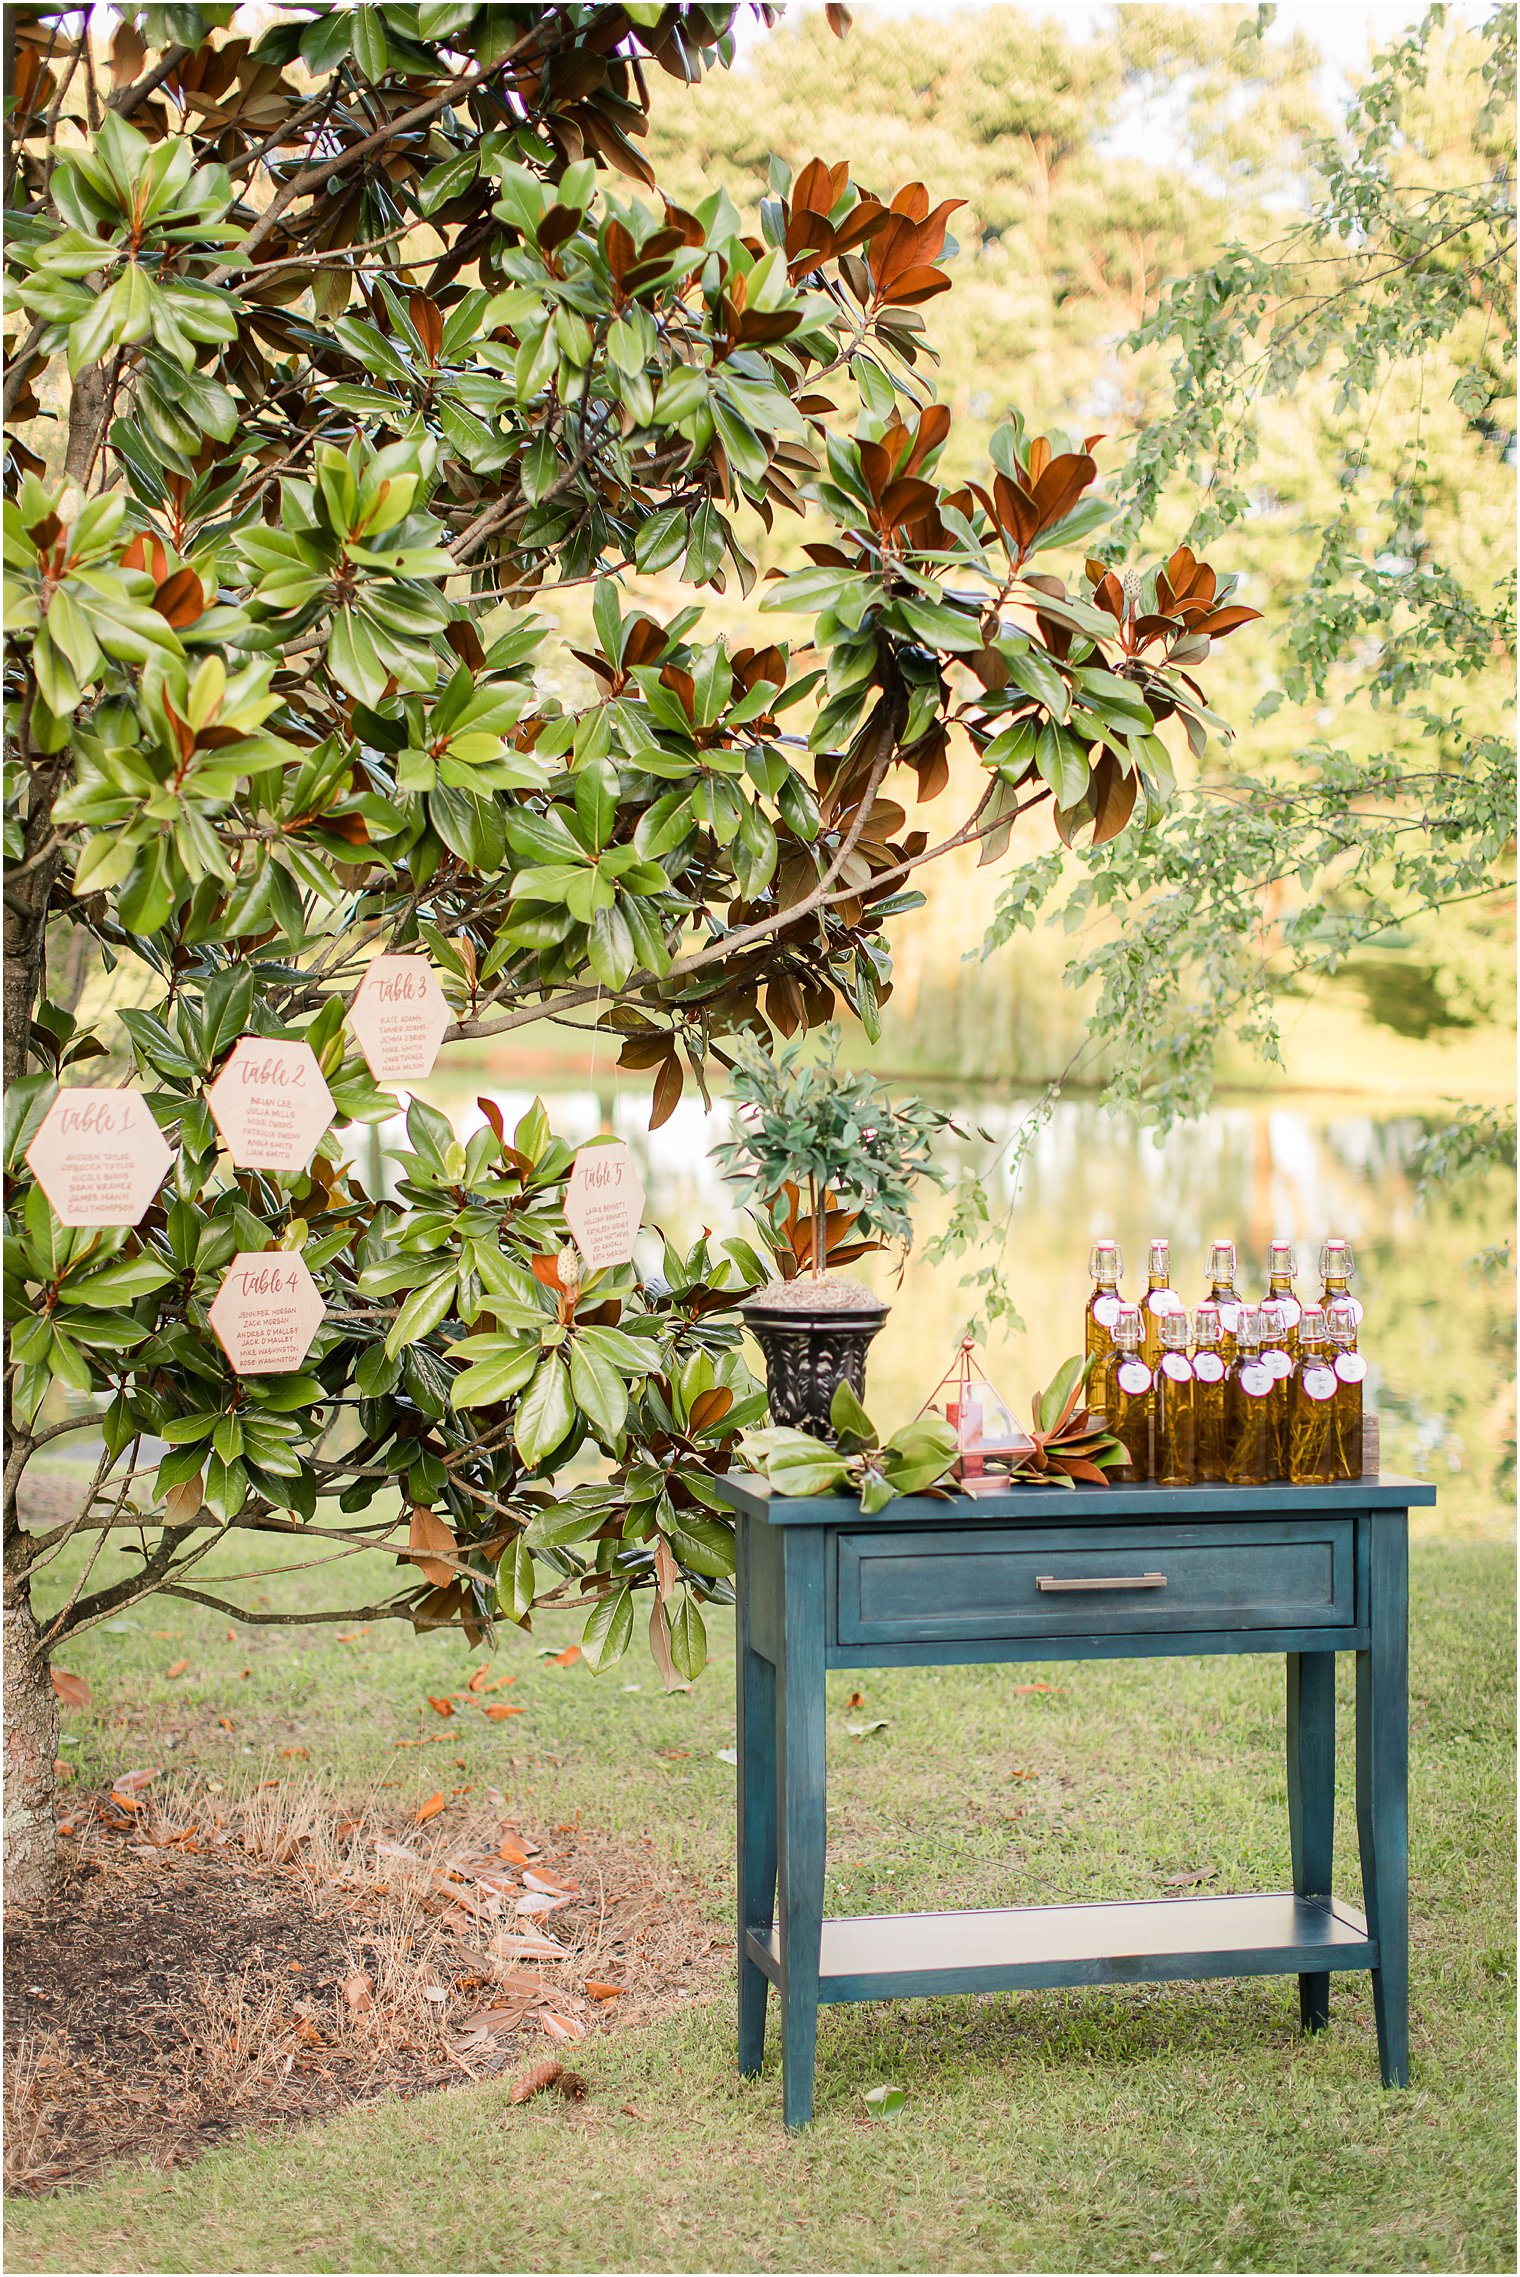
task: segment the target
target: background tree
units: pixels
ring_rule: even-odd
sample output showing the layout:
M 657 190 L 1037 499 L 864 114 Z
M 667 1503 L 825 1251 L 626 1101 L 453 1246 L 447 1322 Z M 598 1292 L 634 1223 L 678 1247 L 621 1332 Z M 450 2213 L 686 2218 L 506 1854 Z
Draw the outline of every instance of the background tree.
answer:
M 792 1033 L 849 1006 L 872 1035 L 891 974 L 882 934 L 924 863 L 969 844 L 996 858 L 1022 815 L 1043 804 L 1064 838 L 1103 841 L 1165 805 L 1176 743 L 1225 734 L 1194 677 L 1214 641 L 1254 615 L 1190 548 L 1124 582 L 1090 554 L 1069 590 L 1044 557 L 1102 528 L 1092 443 L 1000 424 L 979 481 L 940 480 L 952 419 L 927 380 L 924 304 L 949 289 L 953 186 L 861 187 L 844 159 L 774 168 L 753 229 L 723 190 L 670 201 L 642 151 L 652 69 L 686 86 L 732 54 L 730 8 L 394 6 L 291 12 L 250 42 L 225 6 L 128 9 L 104 43 L 94 10 L 20 10 L 7 146 L 16 324 L 7 374 L 7 727 L 7 1834 L 14 1901 L 45 1889 L 51 1861 L 52 1652 L 154 1589 L 268 1619 L 201 1586 L 195 1570 L 229 1527 L 299 1536 L 302 1553 L 398 1547 L 404 1577 L 384 1602 L 311 1617 L 459 1624 L 473 1640 L 549 1598 L 586 1604 L 586 1658 L 604 1668 L 630 1641 L 635 1589 L 651 1591 L 650 1646 L 669 1677 L 703 1664 L 702 1603 L 727 1590 L 733 1549 L 710 1481 L 761 1404 L 735 1347 L 744 1257 L 667 1253 L 662 1283 L 584 1269 L 565 1239 L 569 1154 L 537 1107 L 509 1133 L 494 1109 L 466 1144 L 438 1112 L 414 1101 L 391 1197 L 368 1190 L 331 1134 L 303 1172 L 231 1171 L 204 1094 L 245 1034 L 309 1044 L 344 1122 L 380 1121 L 394 1108 L 344 1034 L 345 1002 L 377 948 L 428 951 L 466 1039 L 577 1014 L 620 1035 L 624 1064 L 652 1071 L 657 1121 L 738 1033 Z M 162 1193 L 135 1229 L 65 1230 L 25 1157 L 58 1084 L 131 1064 L 176 1154 Z M 326 1322 L 299 1372 L 239 1377 L 208 1318 L 234 1255 L 298 1251 L 326 1300 Z M 746 534 L 782 510 L 812 517 L 811 559 L 756 603 L 801 617 L 810 656 L 703 637 L 701 600 L 661 618 L 625 603 L 620 583 L 675 565 L 689 590 L 751 594 L 759 571 Z M 23 1527 L 16 1495 L 37 1449 L 79 1431 L 100 1447 L 76 1507 L 54 1525 Z M 952 728 L 976 755 L 973 794 L 938 837 L 913 828 L 889 778 L 940 794 Z M 579 683 L 535 595 L 578 588 L 591 600 Z M 91 1547 L 64 1605 L 40 1626 L 30 1596 L 38 1570 L 82 1537 Z M 132 1547 L 134 1570 L 91 1587 L 103 1546 Z
M 955 291 L 933 311 L 938 390 L 957 417 L 945 463 L 965 472 L 1010 404 L 1034 394 L 1074 428 L 1103 427 L 1125 457 L 1126 523 L 1092 541 L 1115 561 L 1139 530 L 1206 547 L 1227 527 L 1232 564 L 1266 623 L 1217 661 L 1219 707 L 1251 729 L 1223 766 L 1179 754 L 1180 794 L 1158 839 L 1129 834 L 1080 866 L 1022 824 L 996 871 L 951 857 L 954 884 L 895 934 L 900 986 L 885 1025 L 893 1064 L 966 1077 L 1114 1079 L 1128 1103 L 1163 1116 L 1199 1107 L 1218 1067 L 1247 1082 L 1312 993 L 1351 1042 L 1374 1019 L 1405 1035 L 1511 1021 L 1512 973 L 1513 510 L 1513 12 L 1498 8 L 1477 28 L 1432 8 L 1365 62 L 1341 47 L 1338 70 L 1264 9 L 1143 5 L 1081 31 L 1013 9 L 862 19 L 843 49 L 829 51 L 820 17 L 797 11 L 748 45 L 746 67 L 682 96 L 655 94 L 650 143 L 671 180 L 720 179 L 738 201 L 767 149 L 797 160 L 813 128 L 888 171 L 913 151 L 964 194 Z M 954 789 L 974 762 L 951 746 Z

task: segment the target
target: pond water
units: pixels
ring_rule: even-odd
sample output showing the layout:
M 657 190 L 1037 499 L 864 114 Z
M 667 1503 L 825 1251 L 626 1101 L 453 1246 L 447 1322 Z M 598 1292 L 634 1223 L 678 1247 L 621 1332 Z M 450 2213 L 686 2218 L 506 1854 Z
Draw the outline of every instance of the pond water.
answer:
M 993 1165 L 994 1188 L 1009 1211 L 1002 1263 L 1023 1327 L 999 1326 L 981 1352 L 985 1368 L 1021 1417 L 1065 1356 L 1081 1349 L 1090 1240 L 1113 1234 L 1124 1246 L 1126 1297 L 1143 1289 L 1147 1242 L 1170 1238 L 1173 1284 L 1191 1306 L 1203 1298 L 1209 1243 L 1234 1238 L 1246 1294 L 1261 1295 L 1268 1242 L 1290 1237 L 1297 1247 L 1300 1295 L 1317 1295 L 1319 1244 L 1330 1234 L 1350 1238 L 1357 1256 L 1356 1292 L 1367 1307 L 1361 1347 L 1369 1359 L 1368 1403 L 1381 1414 L 1383 1470 L 1431 1479 L 1441 1498 L 1427 1531 L 1508 1538 L 1514 1519 L 1515 1362 L 1513 1280 L 1508 1265 L 1486 1273 L 1477 1260 L 1512 1233 L 1515 1182 L 1499 1176 L 1419 1197 L 1415 1148 L 1441 1115 L 1370 1113 L 1363 1103 L 1322 1099 L 1219 1105 L 1206 1117 L 1157 1138 L 1083 1100 L 1064 1100 L 1027 1141 L 1016 1175 L 1009 1166 L 1032 1101 L 934 1092 L 974 1134 L 948 1149 L 957 1164 Z M 610 1128 L 626 1139 L 643 1166 L 648 1196 L 644 1222 L 684 1244 L 702 1231 L 747 1231 L 710 1153 L 732 1125 L 722 1100 L 710 1115 L 689 1095 L 662 1129 L 649 1133 L 643 1084 L 543 1087 L 554 1128 L 572 1142 Z M 896 1259 L 876 1256 L 852 1270 L 890 1299 L 892 1311 L 870 1357 L 867 1406 L 885 1429 L 915 1413 L 952 1359 L 974 1300 L 961 1276 L 997 1255 L 1001 1226 L 990 1229 L 984 1254 L 931 1265 L 923 1252 L 948 1219 L 949 1198 L 925 1189 L 917 1209 L 918 1243 L 899 1279 Z M 511 1125 L 534 1094 L 481 1075 L 467 1090 L 451 1077 L 420 1087 L 466 1133 L 482 1121 L 475 1093 L 491 1095 Z M 646 1229 L 639 1261 L 657 1270 L 660 1240 Z

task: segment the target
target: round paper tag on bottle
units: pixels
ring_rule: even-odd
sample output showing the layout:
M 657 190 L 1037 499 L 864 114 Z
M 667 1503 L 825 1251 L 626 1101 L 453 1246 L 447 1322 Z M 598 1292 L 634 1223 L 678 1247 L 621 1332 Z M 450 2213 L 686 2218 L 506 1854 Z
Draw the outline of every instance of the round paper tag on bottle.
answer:
M 1262 1355 L 1262 1360 L 1271 1375 L 1280 1379 L 1285 1379 L 1291 1375 L 1293 1366 L 1291 1355 L 1281 1348 L 1275 1347 Z
M 1222 1335 L 1233 1336 L 1237 1334 L 1243 1306 L 1238 1303 L 1222 1303 L 1217 1305 Z
M 1159 1368 L 1171 1379 L 1179 1382 L 1189 1380 L 1191 1373 L 1190 1363 L 1184 1354 L 1169 1351 L 1162 1356 Z
M 1317 1364 L 1304 1369 L 1300 1380 L 1305 1393 L 1309 1398 L 1320 1401 L 1330 1398 L 1334 1393 L 1336 1378 L 1334 1367 L 1324 1364 Z
M 1119 1388 L 1128 1394 L 1135 1395 L 1143 1393 L 1150 1388 L 1150 1373 L 1144 1363 L 1131 1359 L 1121 1363 L 1116 1378 Z
M 626 1144 L 619 1139 L 583 1147 L 575 1157 L 565 1201 L 565 1217 L 586 1265 L 595 1272 L 632 1259 L 645 1199 L 641 1174 Z
M 1194 1373 L 1199 1381 L 1207 1383 L 1216 1383 L 1223 1379 L 1224 1371 L 1224 1362 L 1216 1352 L 1205 1351 L 1197 1355 L 1193 1362 Z
M 1286 1332 L 1291 1336 L 1298 1328 L 1302 1315 L 1302 1307 L 1293 1296 L 1277 1295 L 1268 1300 L 1280 1309 Z
M 143 1095 L 133 1089 L 60 1089 L 27 1149 L 25 1158 L 61 1225 L 72 1228 L 134 1226 L 143 1217 L 171 1162 L 171 1152 Z
M 1361 1383 L 1367 1374 L 1367 1363 L 1364 1357 L 1354 1352 L 1344 1352 L 1337 1355 L 1334 1365 L 1337 1377 L 1345 1383 Z
M 1121 1301 L 1117 1296 L 1103 1295 L 1094 1299 L 1092 1305 L 1092 1316 L 1097 1323 L 1107 1329 L 1111 1329 L 1121 1308 Z
M 305 1169 L 334 1117 L 334 1102 L 312 1048 L 304 1041 L 282 1041 L 243 1035 L 207 1092 L 206 1099 L 235 1167 L 291 1172 Z
M 1253 1361 L 1242 1368 L 1237 1379 L 1241 1389 L 1251 1397 L 1260 1397 L 1270 1393 L 1274 1379 L 1271 1370 L 1260 1361 Z

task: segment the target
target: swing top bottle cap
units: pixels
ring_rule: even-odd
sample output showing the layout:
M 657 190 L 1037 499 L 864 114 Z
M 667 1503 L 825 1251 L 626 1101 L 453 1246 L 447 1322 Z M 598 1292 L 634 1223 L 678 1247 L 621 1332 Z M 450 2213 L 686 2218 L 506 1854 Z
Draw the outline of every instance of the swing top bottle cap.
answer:
M 1300 1339 L 1303 1344 L 1323 1344 L 1327 1339 L 1326 1314 L 1320 1306 L 1306 1306 L 1303 1311 L 1300 1326 Z
M 1237 1342 L 1240 1347 L 1254 1349 L 1258 1347 L 1263 1335 L 1262 1317 L 1261 1312 L 1247 1309 L 1242 1311 L 1237 1329 Z
M 1161 1342 L 1165 1349 L 1186 1351 L 1189 1343 L 1190 1327 L 1189 1315 L 1185 1309 L 1163 1315 L 1161 1322 Z
M 1269 1277 L 1291 1279 L 1296 1271 L 1296 1267 L 1292 1243 L 1288 1241 L 1273 1241 L 1269 1247 Z
M 1089 1270 L 1093 1279 L 1116 1283 L 1123 1271 L 1122 1253 L 1118 1241 L 1109 1239 L 1100 1239 L 1093 1243 L 1090 1250 Z
M 1287 1334 L 1287 1324 L 1283 1309 L 1275 1303 L 1261 1306 L 1257 1316 L 1259 1337 L 1264 1344 L 1281 1340 Z
M 1236 1254 L 1234 1242 L 1217 1240 L 1211 1247 L 1209 1268 L 1211 1280 L 1216 1284 L 1233 1285 L 1236 1271 Z
M 1142 1319 L 1138 1310 L 1132 1307 L 1125 1307 L 1120 1310 L 1112 1330 L 1113 1343 L 1122 1351 L 1137 1351 L 1142 1344 L 1144 1331 Z
M 1326 1322 L 1330 1340 L 1339 1347 L 1349 1350 L 1355 1347 L 1358 1324 L 1355 1306 L 1349 1300 L 1338 1300 L 1331 1303 L 1326 1312 Z
M 1354 1254 L 1350 1243 L 1344 1239 L 1332 1238 L 1324 1243 L 1320 1257 L 1321 1271 L 1327 1281 L 1348 1282 L 1355 1272 Z
M 1149 1246 L 1149 1273 L 1153 1280 L 1159 1275 L 1163 1280 L 1169 1275 L 1169 1240 L 1153 1240 Z
M 1200 1348 L 1207 1348 L 1218 1345 L 1222 1337 L 1222 1319 L 1218 1308 L 1212 1304 L 1206 1303 L 1198 1307 L 1195 1317 L 1195 1343 Z

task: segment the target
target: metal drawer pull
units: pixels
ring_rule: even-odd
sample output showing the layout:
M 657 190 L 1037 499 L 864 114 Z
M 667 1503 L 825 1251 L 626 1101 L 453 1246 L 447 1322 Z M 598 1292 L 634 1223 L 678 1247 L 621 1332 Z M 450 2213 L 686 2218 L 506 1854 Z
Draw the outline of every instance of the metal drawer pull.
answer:
M 1167 1577 L 1162 1573 L 1149 1572 L 1136 1576 L 1060 1578 L 1044 1575 L 1036 1576 L 1036 1588 L 1042 1592 L 1060 1592 L 1119 1589 L 1140 1589 L 1163 1588 L 1167 1586 Z

